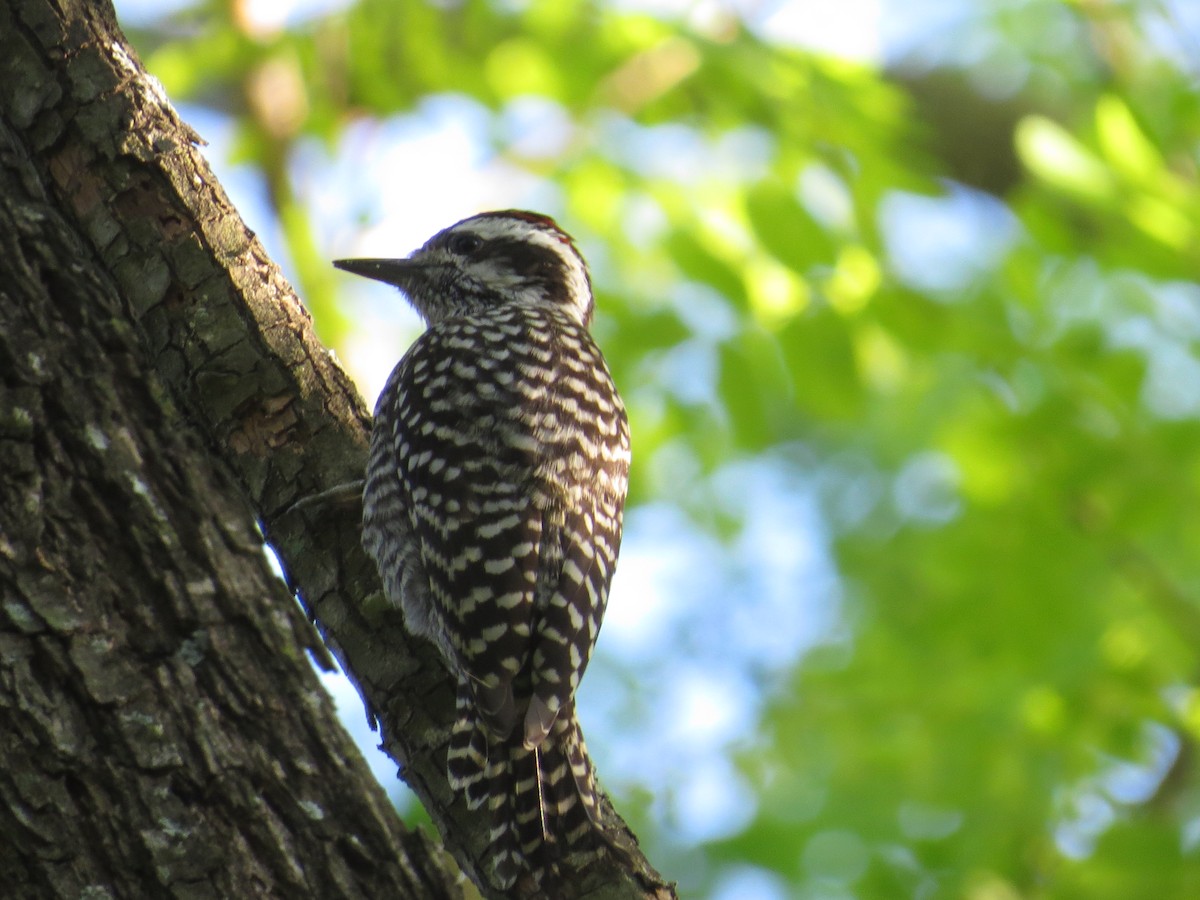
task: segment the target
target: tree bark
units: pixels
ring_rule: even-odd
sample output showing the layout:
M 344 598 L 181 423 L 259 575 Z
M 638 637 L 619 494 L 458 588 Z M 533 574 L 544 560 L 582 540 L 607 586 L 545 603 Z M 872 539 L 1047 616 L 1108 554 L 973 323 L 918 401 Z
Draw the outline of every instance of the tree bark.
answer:
M 487 822 L 455 801 L 445 781 L 445 749 L 454 701 L 450 684 L 433 648 L 408 636 L 359 547 L 358 509 L 336 506 L 295 509 L 295 502 L 362 476 L 369 416 L 351 382 L 315 339 L 303 307 L 229 204 L 184 125 L 128 47 L 106 2 L 11 0 L 0 11 L 0 262 L 0 759 L 0 882 L 20 896 L 353 897 L 457 896 L 454 866 L 402 826 L 338 724 L 305 656 L 325 652 L 295 603 L 267 565 L 256 521 L 278 553 L 289 584 L 362 694 L 369 713 L 461 868 L 489 895 Z M 618 852 L 576 873 L 556 897 L 673 896 L 606 802 Z
M 106 265 L 57 208 L 66 197 L 47 194 L 40 169 L 6 113 L 0 124 L 0 662 L 0 892 L 6 897 L 460 897 L 455 874 L 417 833 L 407 833 L 336 718 L 305 654 L 325 652 L 282 584 L 269 570 L 253 517 L 225 465 L 206 451 L 152 371 Z

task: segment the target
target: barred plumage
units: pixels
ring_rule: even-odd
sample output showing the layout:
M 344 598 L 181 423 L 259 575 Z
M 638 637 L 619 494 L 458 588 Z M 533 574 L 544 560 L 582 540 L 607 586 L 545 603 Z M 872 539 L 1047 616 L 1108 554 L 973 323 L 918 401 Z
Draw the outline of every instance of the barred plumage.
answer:
M 409 629 L 434 641 L 458 681 L 457 717 L 448 754 L 449 779 L 471 807 L 491 810 L 496 884 L 509 888 L 524 869 L 540 879 L 555 858 L 551 845 L 579 846 L 593 831 L 597 811 L 594 775 L 574 712 L 574 694 L 596 643 L 618 554 L 629 464 L 627 417 L 603 358 L 588 331 L 593 303 L 588 270 L 571 239 L 546 217 L 515 210 L 472 216 L 441 232 L 407 260 L 339 260 L 338 267 L 399 286 L 429 325 L 397 366 L 377 403 L 364 495 L 364 546 L 378 564 L 387 597 L 402 608 Z

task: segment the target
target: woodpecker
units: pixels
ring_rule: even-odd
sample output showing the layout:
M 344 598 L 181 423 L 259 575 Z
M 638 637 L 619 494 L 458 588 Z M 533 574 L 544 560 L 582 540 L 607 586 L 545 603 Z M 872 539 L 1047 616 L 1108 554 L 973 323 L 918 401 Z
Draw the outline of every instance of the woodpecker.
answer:
M 572 238 L 548 216 L 508 209 L 474 215 L 440 232 L 407 258 L 339 260 L 339 269 L 394 285 L 403 292 L 428 326 L 391 373 L 376 406 L 363 497 L 363 545 L 378 567 L 387 599 L 401 609 L 409 631 L 433 641 L 457 682 L 457 706 L 447 759 L 449 781 L 472 809 L 490 810 L 494 878 L 499 888 L 510 889 L 524 871 L 540 882 L 562 852 L 584 846 L 600 829 L 594 773 L 575 714 L 574 696 L 595 645 L 619 552 L 630 459 L 627 415 L 601 352 L 589 332 L 594 306 L 589 270 Z

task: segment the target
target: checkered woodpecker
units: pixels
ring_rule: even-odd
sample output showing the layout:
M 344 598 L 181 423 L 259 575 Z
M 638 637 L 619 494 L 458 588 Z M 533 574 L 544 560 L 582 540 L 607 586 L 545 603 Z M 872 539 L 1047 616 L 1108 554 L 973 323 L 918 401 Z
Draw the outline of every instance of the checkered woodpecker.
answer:
M 520 210 L 479 214 L 443 230 L 407 259 L 342 260 L 337 267 L 400 287 L 429 326 L 393 371 L 377 404 L 364 492 L 363 544 L 378 566 L 388 599 L 402 608 L 409 630 L 434 642 L 457 680 L 457 714 L 448 755 L 449 780 L 471 807 L 491 810 L 493 866 L 498 886 L 508 889 L 525 870 L 540 879 L 560 850 L 581 845 L 598 820 L 594 774 L 574 711 L 574 696 L 596 641 L 618 555 L 630 457 L 627 417 L 601 352 L 588 331 L 594 305 L 588 270 L 572 239 L 547 217 Z

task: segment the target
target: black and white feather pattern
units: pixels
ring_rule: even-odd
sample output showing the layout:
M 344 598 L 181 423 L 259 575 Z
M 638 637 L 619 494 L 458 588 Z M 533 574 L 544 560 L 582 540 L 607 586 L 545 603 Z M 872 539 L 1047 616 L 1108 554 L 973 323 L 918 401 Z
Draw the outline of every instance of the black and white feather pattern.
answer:
M 425 313 L 430 325 L 393 371 L 377 406 L 364 497 L 364 546 L 377 562 L 388 598 L 402 607 L 409 629 L 435 642 L 458 680 L 458 702 L 448 761 L 449 780 L 472 808 L 490 809 L 496 879 L 508 888 L 524 869 L 539 877 L 554 858 L 554 845 L 577 846 L 594 828 L 597 802 L 592 768 L 574 711 L 574 696 L 596 642 L 618 556 L 629 465 L 629 433 L 625 411 L 602 356 L 586 327 L 592 303 L 585 269 L 569 239 L 547 220 L 532 217 L 474 227 L 492 240 L 473 258 L 475 277 L 451 285 L 443 272 L 439 290 L 457 291 L 447 315 Z M 543 289 L 529 288 L 529 279 L 503 278 L 509 270 L 546 276 Z M 413 296 L 418 309 L 437 298 Z M 493 272 L 501 286 L 493 286 L 480 272 Z M 558 254 L 549 262 L 537 261 L 538 254 Z M 570 295 L 584 286 L 587 298 Z

